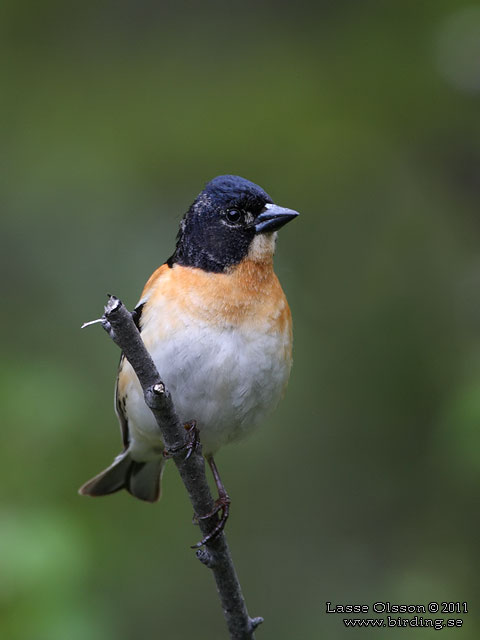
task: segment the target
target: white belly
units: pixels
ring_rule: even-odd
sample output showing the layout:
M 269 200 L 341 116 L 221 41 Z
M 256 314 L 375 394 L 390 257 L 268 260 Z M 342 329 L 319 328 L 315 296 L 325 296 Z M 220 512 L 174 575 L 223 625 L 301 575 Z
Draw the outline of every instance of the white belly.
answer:
M 236 327 L 219 328 L 203 325 L 198 328 L 186 327 L 173 333 L 170 339 L 157 342 L 150 351 L 162 379 L 171 393 L 176 410 L 182 422 L 196 419 L 204 454 L 213 453 L 224 444 L 241 438 L 254 428 L 278 403 L 288 380 L 291 363 L 289 353 L 289 333 L 265 332 Z M 158 427 L 150 411 L 145 404 L 142 391 L 136 377 L 132 376 L 133 381 L 127 390 L 126 407 L 130 432 L 132 453 L 136 459 L 143 460 L 154 457 L 153 447 L 158 452 L 160 440 Z

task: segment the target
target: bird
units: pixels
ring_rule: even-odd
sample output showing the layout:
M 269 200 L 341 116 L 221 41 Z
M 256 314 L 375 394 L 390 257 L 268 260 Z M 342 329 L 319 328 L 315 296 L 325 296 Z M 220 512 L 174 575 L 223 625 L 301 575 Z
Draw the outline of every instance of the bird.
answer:
M 209 181 L 181 219 L 174 252 L 150 277 L 132 314 L 143 341 L 171 395 L 177 413 L 182 423 L 195 427 L 202 446 L 202 451 L 211 468 L 218 492 L 214 510 L 222 515 L 214 533 L 223 529 L 229 513 L 230 499 L 220 477 L 214 458 L 220 447 L 246 437 L 273 411 L 284 394 L 292 365 L 292 318 L 288 302 L 273 268 L 273 260 L 278 230 L 299 215 L 297 211 L 276 205 L 268 194 L 255 183 L 236 175 L 220 175 Z M 142 501 L 157 502 L 161 493 L 161 479 L 168 455 L 155 419 L 145 402 L 142 388 L 129 361 L 122 355 L 118 370 L 115 391 L 115 410 L 120 424 L 124 448 L 111 465 L 79 488 L 81 495 L 97 496 L 108 495 L 123 489 Z

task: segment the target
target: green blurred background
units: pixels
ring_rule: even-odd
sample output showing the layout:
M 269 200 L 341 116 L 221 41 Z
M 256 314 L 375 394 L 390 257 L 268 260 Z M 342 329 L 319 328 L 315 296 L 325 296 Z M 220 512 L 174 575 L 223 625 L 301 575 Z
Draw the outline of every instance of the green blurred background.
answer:
M 148 506 L 123 493 L 99 501 L 78 497 L 77 486 L 106 466 L 121 447 L 112 405 L 118 350 L 98 326 L 80 332 L 81 323 L 99 316 L 108 291 L 117 294 L 132 308 L 148 275 L 171 254 L 179 219 L 205 182 L 219 173 L 238 173 L 260 184 L 282 205 L 300 210 L 303 217 L 280 233 L 275 267 L 293 307 L 295 336 L 294 367 L 286 400 L 255 437 L 221 452 L 217 461 L 233 502 L 228 535 L 251 614 L 266 617 L 256 636 L 263 640 L 390 637 L 389 631 L 346 631 L 341 616 L 325 615 L 325 603 L 468 601 L 471 607 L 458 634 L 463 640 L 479 638 L 480 335 L 479 331 L 480 5 L 460 0 L 200 3 L 124 2 L 77 3 L 4 0 L 0 9 L 2 171 L 0 181 L 3 292 L 1 380 L 0 638 L 11 640 L 128 640 L 132 638 L 219 639 L 227 637 L 212 578 L 188 547 L 199 535 L 191 523 L 191 509 L 173 466 L 166 470 L 162 503 Z M 434 638 L 436 631 L 408 629 L 408 639 Z

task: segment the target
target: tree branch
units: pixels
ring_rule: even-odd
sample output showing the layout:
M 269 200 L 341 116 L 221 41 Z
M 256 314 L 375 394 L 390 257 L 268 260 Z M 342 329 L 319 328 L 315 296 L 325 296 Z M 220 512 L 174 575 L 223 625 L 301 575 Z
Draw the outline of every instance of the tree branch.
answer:
M 201 517 L 213 511 L 214 501 L 206 478 L 204 460 L 201 450 L 201 445 L 192 450 L 191 455 L 186 456 L 185 452 L 189 442 L 189 435 L 177 416 L 170 394 L 163 383 L 152 359 L 146 349 L 131 314 L 116 296 L 110 296 L 101 321 L 102 325 L 122 351 L 134 369 L 144 392 L 145 401 L 154 414 L 166 448 L 171 453 L 187 491 L 195 514 Z M 196 551 L 197 558 L 213 572 L 231 640 L 254 640 L 254 630 L 264 620 L 260 618 L 250 618 L 246 606 L 225 535 L 222 531 L 218 536 Z M 198 521 L 202 534 L 206 537 L 218 521 L 218 514 Z

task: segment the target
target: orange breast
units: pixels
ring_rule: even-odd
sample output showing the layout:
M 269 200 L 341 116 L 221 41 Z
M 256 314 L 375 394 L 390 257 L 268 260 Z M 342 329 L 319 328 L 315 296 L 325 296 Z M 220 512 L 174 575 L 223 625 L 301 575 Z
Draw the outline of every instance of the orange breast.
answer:
M 173 324 L 181 321 L 182 317 L 189 317 L 214 325 L 236 327 L 246 326 L 250 329 L 291 334 L 291 314 L 285 295 L 273 270 L 272 260 L 258 261 L 246 259 L 225 273 L 213 273 L 176 264 L 171 268 L 164 264 L 152 274 L 143 291 L 142 298 L 147 298 L 142 317 L 142 324 L 149 324 L 152 314 L 162 309 L 162 316 L 167 308 L 172 312 L 167 322 Z M 161 317 L 156 320 L 161 323 Z

